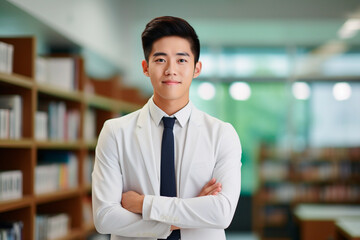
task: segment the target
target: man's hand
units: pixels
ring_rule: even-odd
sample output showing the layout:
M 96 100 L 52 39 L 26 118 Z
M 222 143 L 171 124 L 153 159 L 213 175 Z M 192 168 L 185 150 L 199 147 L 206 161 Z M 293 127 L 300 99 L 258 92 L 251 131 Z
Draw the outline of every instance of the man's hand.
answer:
M 222 188 L 221 183 L 216 183 L 216 179 L 214 178 L 212 178 L 202 189 L 198 196 L 199 197 L 201 196 L 216 195 L 220 192 Z
M 142 212 L 143 203 L 144 199 L 144 195 L 140 195 L 139 193 L 133 191 L 129 191 L 122 194 L 122 198 L 121 203 L 124 208 L 131 212 L 141 214 Z

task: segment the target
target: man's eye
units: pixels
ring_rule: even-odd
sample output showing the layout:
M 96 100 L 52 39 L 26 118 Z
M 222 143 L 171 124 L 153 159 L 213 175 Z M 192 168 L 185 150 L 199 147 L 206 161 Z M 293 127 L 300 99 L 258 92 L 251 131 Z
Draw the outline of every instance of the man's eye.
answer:
M 165 62 L 165 60 L 163 59 L 156 59 L 155 62 Z
M 180 63 L 184 63 L 188 61 L 185 59 L 180 59 L 178 60 Z

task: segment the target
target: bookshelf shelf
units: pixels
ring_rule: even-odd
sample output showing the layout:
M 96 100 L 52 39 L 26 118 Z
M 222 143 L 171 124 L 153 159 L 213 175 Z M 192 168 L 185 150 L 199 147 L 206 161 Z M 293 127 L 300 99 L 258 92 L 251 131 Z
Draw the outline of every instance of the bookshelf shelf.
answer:
M 67 100 L 78 102 L 81 102 L 82 100 L 82 93 L 79 91 L 72 91 L 59 88 L 54 86 L 44 84 L 40 84 L 38 82 L 36 85 L 37 90 L 39 93 Z
M 31 89 L 33 88 L 34 84 L 31 78 L 26 77 L 18 74 L 9 74 L 0 72 L 0 83 L 8 84 L 13 85 L 20 87 Z
M 7 139 L 1 139 L 0 142 L 0 148 L 29 148 L 33 146 L 33 141 L 29 139 L 21 139 L 17 140 Z
M 112 99 L 101 96 L 91 95 L 85 95 L 85 101 L 89 107 L 92 107 L 104 110 L 111 111 L 116 111 L 119 109 L 118 105 L 119 105 L 116 101 L 112 100 Z
M 19 199 L 15 199 L 6 201 L 0 201 L 0 213 L 3 212 L 10 211 L 16 209 L 22 208 L 29 207 L 32 205 L 33 201 L 32 196 L 25 196 Z
M 82 141 L 71 142 L 55 141 L 36 141 L 36 147 L 39 149 L 59 149 L 72 150 L 76 150 L 81 149 L 85 146 L 84 145 Z
M 95 150 L 97 144 L 97 140 L 93 140 L 95 141 L 88 142 L 86 143 L 86 147 L 90 150 Z
M 132 111 L 141 107 L 139 104 L 127 102 L 120 100 L 113 99 L 98 95 L 86 94 L 85 93 L 84 99 L 85 97 L 85 101 L 89 107 L 92 107 L 97 108 L 103 110 L 116 112 L 123 111 Z
M 35 195 L 35 202 L 38 204 L 43 204 L 51 202 L 56 201 L 62 200 L 75 197 L 80 195 L 80 191 L 79 188 L 74 188 L 76 189 L 72 189 L 60 190 L 55 192 L 43 194 Z

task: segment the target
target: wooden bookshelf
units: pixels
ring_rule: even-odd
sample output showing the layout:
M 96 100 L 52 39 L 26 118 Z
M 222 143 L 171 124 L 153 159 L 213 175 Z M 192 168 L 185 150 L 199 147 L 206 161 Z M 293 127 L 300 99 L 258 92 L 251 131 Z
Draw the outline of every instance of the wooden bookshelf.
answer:
M 14 45 L 14 65 L 12 74 L 0 73 L 0 95 L 16 94 L 22 97 L 22 130 L 20 139 L 0 139 L 0 171 L 21 170 L 23 181 L 22 198 L 0 201 L 0 221 L 23 221 L 23 239 L 34 239 L 35 233 L 35 217 L 39 214 L 54 214 L 65 213 L 70 216 L 71 227 L 68 235 L 61 239 L 67 240 L 76 239 L 84 239 L 95 231 L 93 223 L 84 223 L 82 206 L 84 198 L 91 198 L 91 185 L 84 180 L 85 159 L 89 156 L 93 156 L 96 144 L 96 139 L 105 121 L 110 118 L 118 116 L 123 112 L 129 112 L 139 109 L 141 105 L 109 96 L 84 93 L 85 76 L 84 61 L 80 56 L 76 57 L 78 85 L 76 90 L 66 90 L 46 84 L 37 82 L 35 78 L 36 43 L 35 37 L 30 37 L 0 38 L 1 41 Z M 77 186 L 69 189 L 63 189 L 43 194 L 35 194 L 35 169 L 38 163 L 39 154 L 44 151 L 62 151 L 74 153 L 78 160 Z M 35 116 L 41 105 L 47 107 L 48 102 L 61 102 L 65 104 L 67 110 L 76 110 L 79 114 L 79 126 L 76 140 L 49 140 L 37 140 L 35 136 Z M 95 139 L 84 139 L 84 131 L 85 113 L 87 109 L 92 109 L 95 115 L 96 123 L 94 127 Z
M 336 148 L 308 148 L 301 152 L 279 152 L 272 145 L 262 144 L 259 155 L 259 178 L 260 182 L 258 190 L 254 196 L 253 209 L 253 227 L 263 240 L 277 239 L 281 239 L 285 238 L 292 239 L 296 236 L 298 225 L 294 216 L 293 211 L 299 204 L 310 203 L 329 205 L 329 204 L 338 205 L 344 204 L 351 205 L 358 205 L 360 202 L 360 189 L 359 185 L 360 167 L 360 147 Z

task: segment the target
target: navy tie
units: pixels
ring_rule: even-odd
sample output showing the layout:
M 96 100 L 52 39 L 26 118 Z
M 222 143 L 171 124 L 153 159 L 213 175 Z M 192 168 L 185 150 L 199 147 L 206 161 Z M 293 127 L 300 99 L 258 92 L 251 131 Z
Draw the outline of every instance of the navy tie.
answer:
M 176 180 L 175 176 L 174 155 L 174 142 L 173 127 L 175 122 L 175 118 L 163 117 L 164 130 L 163 133 L 161 149 L 161 163 L 160 194 L 162 196 L 173 197 L 177 197 L 176 190 Z M 180 240 L 180 230 L 174 230 L 171 234 L 167 239 L 176 240 Z

